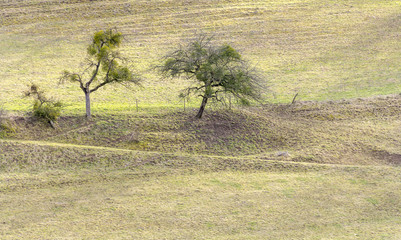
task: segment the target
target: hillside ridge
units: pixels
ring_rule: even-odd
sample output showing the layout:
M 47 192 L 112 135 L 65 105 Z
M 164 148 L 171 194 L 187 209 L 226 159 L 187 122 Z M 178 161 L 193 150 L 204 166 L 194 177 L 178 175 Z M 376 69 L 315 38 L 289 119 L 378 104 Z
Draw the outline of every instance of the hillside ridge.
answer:
M 399 129 L 401 109 L 401 96 L 390 96 L 342 101 L 318 102 L 298 102 L 294 104 L 270 104 L 263 107 L 253 107 L 207 110 L 203 120 L 194 119 L 192 111 L 176 111 L 166 110 L 158 112 L 128 112 L 110 115 L 95 115 L 92 120 L 77 116 L 60 117 L 56 130 L 41 122 L 29 117 L 12 117 L 12 124 L 16 129 L 16 133 L 9 137 L 10 141 L 60 146 L 81 146 L 97 150 L 133 151 L 188 156 L 224 156 L 240 158 L 252 158 L 273 159 L 296 162 L 305 162 L 336 164 L 383 165 L 401 165 L 401 153 L 398 143 L 401 133 Z M 279 156 L 280 152 L 285 152 L 284 156 Z

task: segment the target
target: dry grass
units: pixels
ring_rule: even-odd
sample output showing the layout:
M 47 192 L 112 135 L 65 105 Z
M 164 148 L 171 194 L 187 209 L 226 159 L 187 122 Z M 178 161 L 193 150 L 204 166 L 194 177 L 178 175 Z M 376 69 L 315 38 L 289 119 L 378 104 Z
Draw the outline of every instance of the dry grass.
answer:
M 0 2 L 0 105 L 9 112 L 6 121 L 16 132 L 0 132 L 0 239 L 349 239 L 400 239 L 401 151 L 399 146 L 401 103 L 399 95 L 359 99 L 380 94 L 396 94 L 401 91 L 399 62 L 401 50 L 399 42 L 400 2 L 384 0 L 318 1 L 256 1 L 244 0 L 232 1 L 136 0 L 96 1 L 23 0 Z M 265 91 L 265 100 L 278 104 L 228 110 L 218 105 L 208 109 L 203 121 L 193 121 L 193 111 L 199 102 L 192 98 L 185 113 L 178 98 L 178 90 L 187 84 L 183 80 L 161 81 L 157 73 L 149 70 L 162 55 L 200 32 L 215 34 L 215 40 L 231 44 L 265 73 L 270 91 Z M 83 97 L 77 86 L 56 84 L 62 70 L 78 68 L 90 37 L 96 30 L 117 26 L 125 35 L 122 51 L 145 77 L 144 89 L 129 91 L 119 86 L 113 86 L 92 95 L 94 118 L 91 122 L 79 117 L 84 111 Z M 67 104 L 56 131 L 24 115 L 30 107 L 30 101 L 21 97 L 21 93 L 32 80 Z M 295 93 L 300 93 L 296 104 L 288 105 Z M 136 112 L 135 99 L 139 99 L 139 112 Z M 309 103 L 304 100 L 331 100 Z M 283 156 L 278 156 L 278 152 L 288 152 Z M 337 100 L 343 98 L 356 98 L 352 100 Z
M 89 122 L 83 117 L 72 116 L 60 118 L 57 129 L 49 128 L 46 124 L 27 117 L 15 117 L 11 124 L 18 130 L 13 134 L 13 139 L 58 143 L 115 148 L 120 149 L 182 154 L 230 156 L 248 156 L 266 159 L 281 159 L 286 161 L 343 164 L 380 165 L 384 164 L 401 165 L 401 152 L 399 146 L 400 130 L 401 99 L 398 95 L 346 101 L 314 102 L 301 102 L 291 105 L 281 104 L 267 105 L 262 107 L 207 110 L 205 117 L 201 120 L 194 120 L 195 112 L 169 109 L 156 112 L 129 112 L 97 115 Z M 289 156 L 280 157 L 276 155 L 281 151 L 288 152 Z
M 263 108 L 247 108 L 228 111 L 208 111 L 204 120 L 194 121 L 191 113 L 174 112 L 170 110 L 157 113 L 136 113 L 99 115 L 89 122 L 80 117 L 62 118 L 56 131 L 28 118 L 14 117 L 14 124 L 19 128 L 13 139 L 0 139 L 0 235 L 2 239 L 69 238 L 119 239 L 123 238 L 146 239 L 399 239 L 401 183 L 399 138 L 400 96 L 333 102 L 300 102 L 293 105 L 268 105 Z M 277 151 L 288 151 L 290 156 L 277 156 Z M 145 151 L 131 150 L 132 146 Z M 219 154 L 223 156 L 213 156 L 204 154 Z M 140 144 L 146 139 L 148 144 Z
M 266 92 L 266 100 L 278 102 L 289 102 L 297 91 L 302 100 L 326 100 L 396 93 L 401 91 L 399 80 L 400 72 L 397 62 L 400 57 L 399 34 L 400 6 L 398 1 L 284 1 L 176 1 L 155 0 L 147 1 L 120 0 L 116 1 L 76 1 L 37 0 L 33 1 L 7 1 L 0 3 L 1 24 L 0 33 L 0 54 L 1 102 L 5 102 L 8 110 L 26 110 L 29 103 L 20 99 L 20 91 L 30 81 L 39 82 L 70 105 L 67 109 L 73 112 L 83 111 L 83 97 L 77 86 L 57 86 L 56 82 L 62 70 L 76 68 L 82 60 L 88 40 L 95 30 L 108 27 L 118 27 L 126 36 L 123 51 L 145 76 L 145 89 L 133 92 L 117 87 L 112 87 L 93 95 L 94 112 L 117 108 L 124 110 L 134 107 L 134 100 L 138 98 L 142 107 L 180 106 L 177 90 L 186 84 L 179 80 L 168 82 L 160 81 L 158 75 L 148 69 L 164 54 L 183 40 L 193 37 L 196 32 L 207 32 L 216 35 L 216 40 L 229 43 L 239 50 L 265 73 L 271 92 Z
M 130 170 L 94 169 L 70 171 L 56 170 L 37 173 L 1 173 L 0 178 L 0 234 L 2 239 L 35 239 L 39 238 L 64 239 L 119 239 L 123 238 L 138 239 L 345 239 L 399 239 L 401 235 L 399 226 L 401 222 L 399 197 L 401 197 L 400 174 L 399 169 L 382 168 L 344 168 L 302 172 L 273 172 L 259 171 L 203 173 L 196 171 L 189 173 L 172 169 L 168 170 L 157 167 L 150 167 L 140 170 Z

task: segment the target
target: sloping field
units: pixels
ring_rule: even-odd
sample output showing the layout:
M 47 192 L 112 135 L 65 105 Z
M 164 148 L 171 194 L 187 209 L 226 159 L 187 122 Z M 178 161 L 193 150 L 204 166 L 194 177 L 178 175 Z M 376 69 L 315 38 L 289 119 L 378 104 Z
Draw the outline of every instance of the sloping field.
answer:
M 67 110 L 83 109 L 83 97 L 78 87 L 68 85 L 58 86 L 57 81 L 63 69 L 77 69 L 84 57 L 85 49 L 94 31 L 110 27 L 117 27 L 126 36 L 123 51 L 145 78 L 144 89 L 132 92 L 120 87 L 110 87 L 105 91 L 95 93 L 93 101 L 95 110 L 131 109 L 136 98 L 142 108 L 180 105 L 177 90 L 186 85 L 178 81 L 161 81 L 156 73 L 149 69 L 164 54 L 177 45 L 201 32 L 209 33 L 215 36 L 216 41 L 229 43 L 241 51 L 250 62 L 264 72 L 270 90 L 265 93 L 266 101 L 289 102 L 297 91 L 301 100 L 325 100 L 395 93 L 401 92 L 399 60 L 401 53 L 400 35 L 401 17 L 401 1 L 372 0 L 332 1 L 308 1 L 304 0 L 290 1 L 185 1 L 175 0 L 129 1 L 76 1 L 42 0 L 20 1 L 1 1 L 0 6 L 0 84 L 1 92 L 0 101 L 9 110 L 27 110 L 29 100 L 20 100 L 21 92 L 31 80 L 44 86 L 53 94 L 69 104 Z
M 239 157 L 223 157 L 188 154 L 145 152 L 123 149 L 21 140 L 0 140 L 0 238 L 5 239 L 119 239 L 123 238 L 138 239 L 361 239 L 397 239 L 401 237 L 400 191 L 401 175 L 399 167 L 379 166 L 359 166 L 290 162 L 283 159 L 268 159 L 255 156 Z
M 4 168 L 0 173 L 0 235 L 2 239 L 125 239 L 282 239 L 397 239 L 401 238 L 400 191 L 401 176 L 399 167 L 326 165 L 240 158 L 189 156 L 154 153 L 144 153 L 133 151 L 68 145 L 27 142 L 7 142 L 6 146 L 16 150 L 3 152 L 1 159 L 8 160 L 1 163 Z
M 401 239 L 401 126 L 401 67 L 401 1 L 383 0 L 320 1 L 314 0 L 253 1 L 241 0 L 114 0 L 14 0 L 0 2 L 0 108 L 2 115 L 0 129 L 0 239 L 358 239 Z M 263 103 L 250 107 L 209 105 L 202 120 L 193 119 L 197 98 L 190 99 L 185 109 L 177 96 L 180 89 L 188 85 L 182 79 L 162 80 L 152 68 L 165 53 L 200 33 L 210 33 L 216 41 L 231 44 L 267 76 Z M 110 86 L 92 95 L 94 117 L 88 121 L 84 116 L 84 99 L 78 86 L 57 84 L 63 69 L 77 69 L 84 58 L 86 46 L 95 31 L 116 26 L 125 36 L 122 51 L 144 77 L 143 89 L 128 90 L 120 86 Z M 31 100 L 22 98 L 22 92 L 31 81 L 37 83 L 66 104 L 55 129 L 27 114 L 31 107 Z M 300 93 L 294 104 L 289 104 L 296 93 Z

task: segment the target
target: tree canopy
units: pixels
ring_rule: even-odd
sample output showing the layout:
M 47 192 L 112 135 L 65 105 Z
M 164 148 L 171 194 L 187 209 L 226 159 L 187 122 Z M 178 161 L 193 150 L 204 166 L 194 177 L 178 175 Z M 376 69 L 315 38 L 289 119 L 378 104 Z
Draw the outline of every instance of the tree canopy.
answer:
M 246 61 L 242 57 L 234 48 L 229 45 L 225 44 L 218 46 L 212 44 L 212 39 L 205 36 L 202 36 L 191 42 L 186 46 L 181 46 L 176 50 L 164 56 L 162 66 L 160 66 L 160 71 L 166 77 L 178 77 L 183 76 L 188 80 L 192 81 L 195 85 L 185 89 L 181 96 L 185 97 L 191 94 L 198 94 L 202 99 L 202 103 L 200 108 L 196 117 L 201 118 L 204 110 L 209 99 L 214 98 L 220 100 L 223 95 L 228 93 L 239 99 L 243 102 L 248 102 L 249 99 L 260 99 L 259 89 L 259 85 L 261 78 L 254 69 L 250 68 Z

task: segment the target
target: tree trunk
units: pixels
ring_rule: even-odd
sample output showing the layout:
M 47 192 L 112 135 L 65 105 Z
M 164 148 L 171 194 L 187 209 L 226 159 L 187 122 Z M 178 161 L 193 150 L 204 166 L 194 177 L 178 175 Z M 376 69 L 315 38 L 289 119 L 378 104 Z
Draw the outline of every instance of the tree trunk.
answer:
M 51 120 L 49 120 L 49 122 L 50 126 L 54 129 L 56 129 L 54 122 Z
M 87 91 L 85 91 L 86 108 L 86 116 L 89 120 L 91 117 L 91 113 L 90 98 L 90 93 Z
M 199 119 L 201 118 L 203 113 L 208 100 L 208 99 L 207 97 L 203 97 L 202 103 L 200 108 L 196 116 L 196 118 L 200 118 Z

